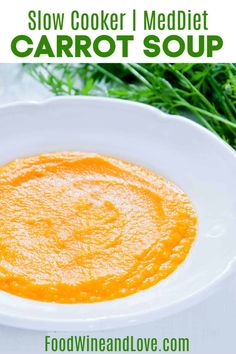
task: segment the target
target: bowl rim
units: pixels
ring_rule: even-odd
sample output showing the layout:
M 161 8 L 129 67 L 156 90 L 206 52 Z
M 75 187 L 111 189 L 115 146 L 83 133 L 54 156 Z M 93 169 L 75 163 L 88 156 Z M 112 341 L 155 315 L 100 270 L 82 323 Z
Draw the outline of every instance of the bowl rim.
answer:
M 209 284 L 183 299 L 162 307 L 162 308 L 144 311 L 140 310 L 132 314 L 118 315 L 114 315 L 107 318 L 87 319 L 48 319 L 36 318 L 13 315 L 7 315 L 0 312 L 0 323 L 14 327 L 40 330 L 44 329 L 64 331 L 66 325 L 71 330 L 76 324 L 88 330 L 91 324 L 93 330 L 100 330 L 130 326 L 151 321 L 157 318 L 161 318 L 166 317 L 184 310 L 202 301 L 209 296 L 218 288 L 220 284 L 235 273 L 236 275 L 236 250 L 235 255 L 228 263 L 224 270 Z M 149 111 L 158 113 L 161 118 L 176 120 L 199 130 L 209 138 L 215 140 L 225 148 L 230 156 L 236 160 L 236 151 L 218 136 L 196 122 L 188 118 L 178 115 L 173 115 L 163 112 L 159 109 L 146 104 L 116 98 L 92 96 L 59 96 L 37 101 L 33 100 L 25 101 L 17 101 L 10 103 L 0 105 L 0 122 L 1 116 L 6 110 L 28 107 L 38 108 L 53 104 L 60 102 L 62 104 L 69 101 L 79 101 L 96 102 L 113 103 L 131 106 L 141 107 Z M 28 299 L 24 299 L 31 304 L 36 303 L 45 304 L 44 302 L 36 301 Z M 63 307 L 72 306 L 76 306 L 76 304 L 56 304 Z M 99 321 L 100 328 L 93 328 L 93 325 Z M 18 299 L 23 299 L 18 296 L 10 295 Z M 110 325 L 116 319 L 115 326 Z
M 118 103 L 130 106 L 142 107 L 150 111 L 154 112 L 158 112 L 161 117 L 165 118 L 172 119 L 180 121 L 188 125 L 193 126 L 207 135 L 210 136 L 225 146 L 229 152 L 233 153 L 233 156 L 236 157 L 236 151 L 226 142 L 217 135 L 190 118 L 181 115 L 171 114 L 163 111 L 153 106 L 140 102 L 127 100 L 119 98 L 107 97 L 91 95 L 92 96 L 55 96 L 40 100 L 22 100 L 0 104 L 0 112 L 6 109 L 10 109 L 20 107 L 31 107 L 29 106 L 38 107 L 42 107 L 48 105 L 52 103 L 71 101 L 88 101 Z

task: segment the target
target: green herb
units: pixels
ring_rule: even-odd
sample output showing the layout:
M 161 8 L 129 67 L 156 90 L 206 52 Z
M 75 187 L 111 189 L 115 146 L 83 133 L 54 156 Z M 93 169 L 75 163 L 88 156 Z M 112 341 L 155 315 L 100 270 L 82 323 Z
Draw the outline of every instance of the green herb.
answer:
M 198 122 L 218 135 L 236 149 L 236 64 L 230 64 L 24 64 L 25 68 L 33 77 L 46 86 L 56 95 L 94 95 L 114 97 L 145 103 L 151 105 L 171 114 L 181 114 Z

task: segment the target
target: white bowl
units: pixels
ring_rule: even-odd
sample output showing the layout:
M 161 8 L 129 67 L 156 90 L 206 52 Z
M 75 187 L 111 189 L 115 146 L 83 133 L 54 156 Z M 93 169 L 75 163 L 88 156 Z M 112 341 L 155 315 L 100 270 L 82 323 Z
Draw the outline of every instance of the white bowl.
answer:
M 168 115 L 148 106 L 120 100 L 85 97 L 75 98 L 55 98 L 42 103 L 24 103 L 5 106 L 0 109 L 0 165 L 16 158 L 47 152 L 73 150 L 97 152 L 116 156 L 147 167 L 168 178 L 181 187 L 190 197 L 197 210 L 199 218 L 199 229 L 197 239 L 186 261 L 169 277 L 152 288 L 121 299 L 91 304 L 66 305 L 38 302 L 18 297 L 0 291 L 0 323 L 25 328 L 55 330 L 100 330 L 131 325 L 168 315 L 180 311 L 204 298 L 233 270 L 236 257 L 236 160 L 235 152 L 226 144 L 207 130 L 185 118 Z

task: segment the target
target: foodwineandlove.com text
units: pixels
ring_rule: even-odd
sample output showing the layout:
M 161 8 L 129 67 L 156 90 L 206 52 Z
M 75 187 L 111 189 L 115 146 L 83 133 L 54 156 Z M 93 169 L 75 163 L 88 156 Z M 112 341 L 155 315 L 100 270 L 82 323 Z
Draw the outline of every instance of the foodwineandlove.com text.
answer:
M 72 352 L 179 352 L 190 352 L 190 342 L 189 338 L 167 338 L 159 339 L 155 337 L 146 338 L 142 337 L 137 338 L 133 336 L 119 337 L 111 337 L 105 338 L 99 337 L 92 337 L 88 335 L 82 336 L 70 336 L 66 338 L 62 337 L 56 337 L 46 336 L 44 340 L 44 348 L 45 352 L 65 352 L 63 351 Z

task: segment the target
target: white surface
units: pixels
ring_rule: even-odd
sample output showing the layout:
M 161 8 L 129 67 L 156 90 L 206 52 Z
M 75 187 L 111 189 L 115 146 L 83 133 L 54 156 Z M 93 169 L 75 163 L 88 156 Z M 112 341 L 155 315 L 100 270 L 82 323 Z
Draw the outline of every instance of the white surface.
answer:
M 106 98 L 84 97 L 58 97 L 41 103 L 24 103 L 1 107 L 0 112 L 0 163 L 4 164 L 17 158 L 56 151 L 79 151 L 96 152 L 134 162 L 143 165 L 173 181 L 188 194 L 197 211 L 199 224 L 198 235 L 190 254 L 182 265 L 170 276 L 157 285 L 137 294 L 112 301 L 88 304 L 65 305 L 32 301 L 16 297 L 0 291 L 0 322 L 30 329 L 67 330 L 97 330 L 121 327 L 163 317 L 184 309 L 197 302 L 205 296 L 206 292 L 212 292 L 221 279 L 234 269 L 236 257 L 235 220 L 236 210 L 236 192 L 235 187 L 236 165 L 235 152 L 220 139 L 199 125 L 187 119 L 168 115 L 149 106 L 131 102 Z
M 233 348 L 236 311 L 236 307 L 235 298 L 236 300 L 235 288 L 236 278 L 231 276 L 218 292 L 202 303 L 190 309 L 179 314 L 162 320 L 158 322 L 152 323 L 134 328 L 112 331 L 111 334 L 123 336 L 129 334 L 148 336 L 156 336 L 161 338 L 164 336 L 190 336 L 192 344 L 192 349 L 191 353 L 198 354 L 215 354 L 224 352 L 230 354 L 235 352 L 235 348 Z M 36 353 L 43 353 L 43 334 L 34 332 L 6 328 L 0 326 L 0 343 L 1 341 L 0 353 L 30 353 L 33 351 Z

